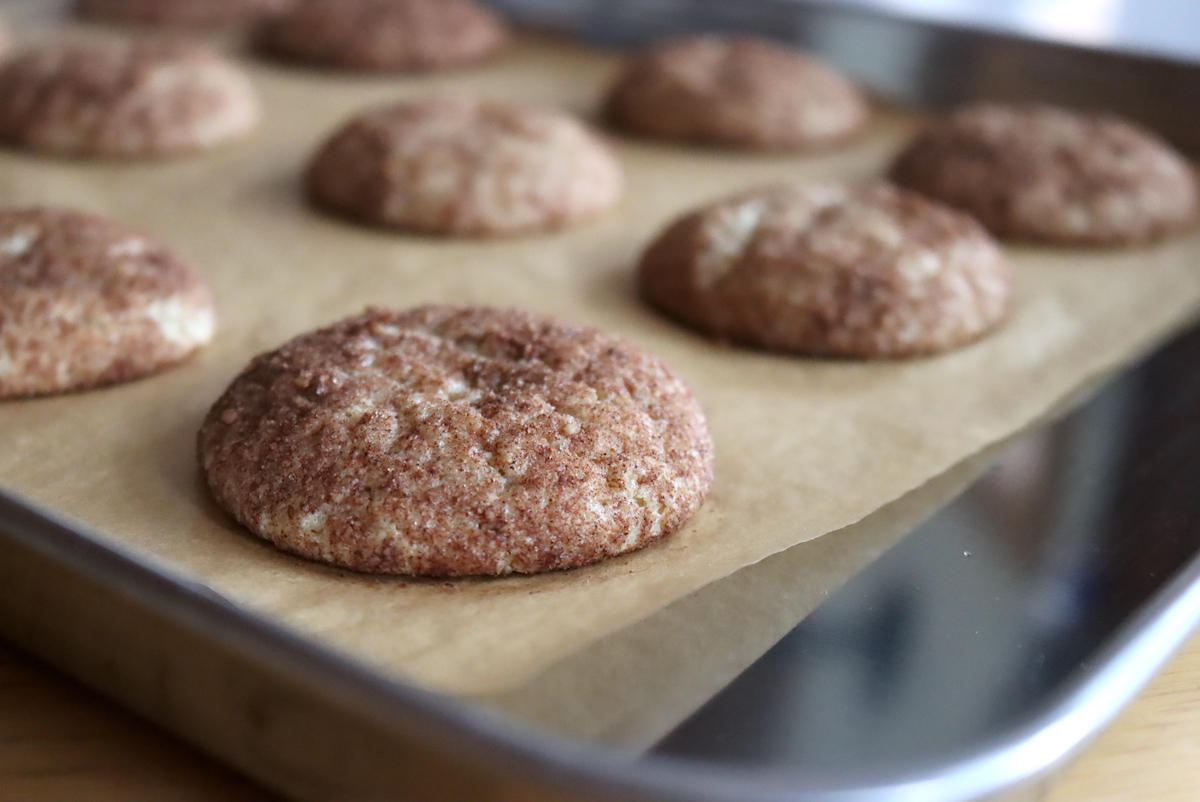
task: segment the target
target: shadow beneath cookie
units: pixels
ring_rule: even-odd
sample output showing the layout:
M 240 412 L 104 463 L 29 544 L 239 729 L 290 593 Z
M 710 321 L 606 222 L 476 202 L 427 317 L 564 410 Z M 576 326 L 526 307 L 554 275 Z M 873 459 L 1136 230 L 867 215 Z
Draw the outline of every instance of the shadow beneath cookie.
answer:
M 665 336 L 680 336 L 688 338 L 694 346 L 702 348 L 727 348 L 728 345 L 681 324 L 653 307 L 640 297 L 638 290 L 635 269 L 633 265 L 620 265 L 595 277 L 587 288 L 589 299 L 595 300 L 595 305 L 606 310 L 617 310 L 621 318 L 642 327 L 651 327 L 655 333 Z
M 484 246 L 511 243 L 534 237 L 553 235 L 558 232 L 466 235 L 458 234 L 443 234 L 385 225 L 368 221 L 322 203 L 310 197 L 302 174 L 287 172 L 274 175 L 267 179 L 246 184 L 242 197 L 259 211 L 265 210 L 285 214 L 289 225 L 300 225 L 309 229 L 321 229 L 368 237 L 393 243 L 409 243 L 430 246 Z
M 182 552 L 204 552 L 204 559 L 199 562 L 217 573 L 205 576 L 203 568 L 191 578 L 206 585 L 226 570 L 242 578 L 235 584 L 246 588 L 245 574 L 261 572 L 263 584 L 292 581 L 335 581 L 348 589 L 375 588 L 439 594 L 469 593 L 476 596 L 541 594 L 566 586 L 598 584 L 639 570 L 638 552 L 617 556 L 597 564 L 530 575 L 514 574 L 496 577 L 426 577 L 368 574 L 343 569 L 282 551 L 242 526 L 216 502 L 201 474 L 194 448 L 195 434 L 201 423 L 200 417 L 192 417 L 143 445 L 144 470 L 161 477 L 168 487 L 146 503 L 171 505 L 193 523 L 177 527 L 176 537 L 192 537 L 196 541 L 187 545 L 173 544 L 171 551 L 177 556 Z M 661 550 L 665 545 L 659 541 L 643 551 Z
M 258 207 L 269 207 L 275 209 L 287 209 L 293 212 L 314 213 L 306 198 L 303 175 L 297 171 L 290 170 L 270 175 L 260 180 L 252 180 L 244 183 L 240 194 L 241 198 Z
M 243 526 L 217 502 L 201 473 L 197 459 L 190 459 L 188 466 L 174 465 L 169 473 L 178 478 L 174 488 L 187 502 L 191 510 L 209 525 L 204 527 L 204 535 L 213 539 L 207 544 L 195 544 L 196 548 L 204 548 L 211 552 L 227 550 L 230 558 L 262 566 L 265 576 L 267 572 L 273 574 L 281 570 L 294 570 L 297 576 L 330 577 L 357 583 L 368 583 L 404 587 L 414 583 L 412 577 L 363 575 L 285 552 Z
M 277 551 L 268 543 L 255 536 L 243 527 L 215 501 L 201 473 L 196 452 L 196 438 L 204 416 L 189 416 L 148 444 L 143 456 L 148 468 L 166 487 L 161 489 L 166 502 L 183 512 L 187 524 L 178 528 L 178 536 L 195 538 L 196 542 L 182 545 L 184 550 L 204 550 L 208 557 L 225 550 L 230 557 L 253 561 L 261 557 L 271 558 Z
M 695 158 L 706 162 L 747 163 L 773 163 L 789 164 L 797 159 L 815 160 L 823 157 L 836 156 L 870 141 L 875 132 L 869 125 L 842 138 L 810 145 L 787 148 L 757 148 L 752 146 L 692 140 L 679 140 L 635 133 L 619 127 L 597 116 L 593 116 L 587 121 L 612 144 L 628 150 L 641 151 L 651 157 L 682 158 Z
M 297 578 L 334 579 L 346 583 L 347 587 L 368 585 L 397 588 L 418 587 L 440 592 L 453 592 L 493 580 L 474 578 L 421 577 L 359 573 L 283 551 L 243 526 L 216 501 L 202 475 L 195 452 L 195 438 L 202 422 L 199 417 L 182 423 L 149 444 L 145 456 L 149 458 L 147 467 L 167 482 L 167 494 L 175 506 L 186 508 L 191 519 L 201 521 L 205 525 L 181 527 L 181 535 L 207 539 L 187 545 L 188 549 L 205 550 L 208 564 L 221 564 L 219 557 L 262 568 L 265 582 L 280 571 L 294 571 Z M 198 576 L 202 583 L 208 577 Z
M 364 235 L 393 242 L 410 241 L 433 243 L 447 240 L 445 238 L 416 234 L 371 224 L 330 209 L 312 200 L 307 191 L 303 174 L 294 170 L 273 175 L 263 180 L 247 183 L 242 191 L 242 198 L 250 205 L 255 207 L 255 213 L 261 217 L 264 210 L 274 217 L 282 217 L 281 223 L 293 227 L 299 225 L 306 229 L 346 232 L 359 236 Z
M 203 519 L 219 527 L 229 529 L 238 528 L 237 523 L 220 508 L 212 497 L 200 472 L 196 451 L 196 438 L 202 422 L 202 416 L 190 416 L 152 443 L 150 453 L 158 463 L 156 473 L 166 484 L 169 492 Z
M 595 277 L 588 287 L 588 297 L 598 303 L 611 304 L 633 308 L 646 308 L 638 296 L 634 264 L 619 263 Z

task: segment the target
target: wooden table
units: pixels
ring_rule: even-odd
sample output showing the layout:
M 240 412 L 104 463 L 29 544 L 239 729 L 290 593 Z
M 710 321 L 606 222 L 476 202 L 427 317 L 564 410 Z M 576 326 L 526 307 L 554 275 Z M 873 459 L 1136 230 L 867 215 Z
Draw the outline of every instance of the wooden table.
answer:
M 260 802 L 280 802 L 276 797 L 259 789 L 208 758 L 6 644 L 0 642 L 0 802 Z
M 185 745 L 100 698 L 52 670 L 0 642 L 0 802 L 282 802 Z M 1193 802 L 1200 798 L 1200 639 L 1196 637 L 1110 731 L 1089 749 L 1047 798 L 1047 802 Z

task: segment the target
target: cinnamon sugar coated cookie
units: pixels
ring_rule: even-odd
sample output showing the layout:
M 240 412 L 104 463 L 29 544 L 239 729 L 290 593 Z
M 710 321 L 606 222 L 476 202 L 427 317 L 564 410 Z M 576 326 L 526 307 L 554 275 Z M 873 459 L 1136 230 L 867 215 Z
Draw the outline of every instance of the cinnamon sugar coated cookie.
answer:
M 0 399 L 64 392 L 134 379 L 176 364 L 212 339 L 215 322 L 213 303 L 204 281 L 164 245 L 103 217 L 71 211 L 37 208 L 0 210 Z
M 622 171 L 607 147 L 580 123 L 561 113 L 521 104 L 448 97 L 436 97 L 372 110 L 355 117 L 321 146 L 308 167 L 306 182 L 309 196 L 316 205 L 348 217 L 388 227 L 435 234 L 467 236 L 500 235 L 560 229 L 603 212 L 618 203 L 623 185 Z
M 1198 205 L 1196 178 L 1192 166 L 1158 137 L 1130 123 L 1107 115 L 1075 113 L 1044 106 L 1016 107 L 981 105 L 964 109 L 936 121 L 899 156 L 890 172 L 895 182 L 969 212 L 999 237 L 1012 240 L 1081 245 L 1120 245 L 1152 240 L 1184 229 L 1196 221 Z
M 208 49 L 177 44 L 108 42 L 63 42 L 44 45 L 20 54 L 0 67 L 0 142 L 45 153 L 77 157 L 153 158 L 206 150 L 246 136 L 256 127 L 260 115 L 256 97 L 244 74 Z
M 408 72 L 450 68 L 480 61 L 495 53 L 508 39 L 507 26 L 495 13 L 472 0 L 306 0 L 263 26 L 257 41 L 261 52 L 283 60 L 323 67 L 360 71 Z
M 633 134 L 669 140 L 761 150 L 796 150 L 826 145 L 846 138 L 865 126 L 869 112 L 865 97 L 852 83 L 816 59 L 770 41 L 744 37 L 699 36 L 667 42 L 629 60 L 611 87 L 606 102 L 606 116 L 614 125 Z
M 77 15 L 85 19 L 100 22 L 151 27 L 216 28 L 251 22 L 280 13 L 292 5 L 296 0 L 76 0 L 74 7 Z
M 482 307 L 426 306 L 403 312 L 373 310 L 300 337 L 252 361 L 211 409 L 199 433 L 198 450 L 203 473 L 218 502 L 250 530 L 288 552 L 362 572 L 449 576 L 533 573 L 584 565 L 646 546 L 680 527 L 702 503 L 713 476 L 712 446 L 701 409 L 689 388 L 650 353 L 616 336 L 517 311 Z
M 650 304 L 690 326 L 717 337 L 768 349 L 814 355 L 857 357 L 903 357 L 938 352 L 970 342 L 996 326 L 1006 316 L 1011 296 L 1011 270 L 1000 249 L 980 225 L 965 215 L 886 183 L 858 186 L 826 184 L 770 187 L 713 203 L 676 221 L 649 246 L 640 263 L 638 277 L 641 294 Z

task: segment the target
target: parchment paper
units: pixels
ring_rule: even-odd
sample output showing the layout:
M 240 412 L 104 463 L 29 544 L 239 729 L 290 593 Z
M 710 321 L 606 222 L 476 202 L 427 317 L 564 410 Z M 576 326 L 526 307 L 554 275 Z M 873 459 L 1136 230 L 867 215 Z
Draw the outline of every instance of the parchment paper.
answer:
M 1008 440 L 977 453 L 950 470 L 847 527 L 794 546 L 714 582 L 633 624 L 583 647 L 516 688 L 472 699 L 487 707 L 560 734 L 637 752 L 651 747 L 741 673 L 847 581 L 960 492 L 996 461 L 1009 444 Z
M 89 393 L 0 405 L 0 485 L 94 526 L 114 543 L 386 672 L 431 689 L 462 695 L 513 695 L 550 667 L 716 580 L 803 541 L 854 523 L 1036 420 L 1073 391 L 1135 357 L 1192 316 L 1200 301 L 1200 237 L 1193 234 L 1156 247 L 1114 252 L 1014 250 L 1019 275 L 1016 313 L 1001 332 L 971 347 L 939 358 L 887 363 L 812 361 L 735 349 L 707 341 L 658 317 L 637 302 L 630 269 L 645 242 L 674 215 L 713 197 L 768 181 L 875 176 L 917 122 L 906 114 L 881 111 L 868 134 L 841 151 L 806 157 L 758 157 L 615 140 L 630 183 L 621 210 L 594 224 L 561 235 L 486 242 L 449 242 L 374 231 L 311 213 L 299 198 L 297 174 L 310 151 L 344 117 L 368 104 L 440 89 L 533 100 L 588 115 L 615 63 L 612 57 L 562 44 L 529 40 L 486 67 L 446 76 L 393 79 L 344 78 L 263 66 L 251 67 L 266 104 L 266 125 L 256 140 L 209 156 L 153 166 L 68 163 L 10 153 L 0 154 L 0 196 L 5 202 L 62 204 L 109 214 L 165 239 L 199 267 L 214 287 L 222 315 L 218 341 L 190 364 L 149 380 Z M 375 304 L 403 307 L 431 300 L 515 305 L 621 333 L 658 353 L 694 386 L 708 414 L 717 449 L 717 481 L 709 502 L 686 528 L 656 547 L 590 568 L 535 577 L 445 582 L 359 576 L 285 556 L 243 532 L 211 502 L 197 477 L 194 434 L 206 409 L 250 357 L 296 334 Z

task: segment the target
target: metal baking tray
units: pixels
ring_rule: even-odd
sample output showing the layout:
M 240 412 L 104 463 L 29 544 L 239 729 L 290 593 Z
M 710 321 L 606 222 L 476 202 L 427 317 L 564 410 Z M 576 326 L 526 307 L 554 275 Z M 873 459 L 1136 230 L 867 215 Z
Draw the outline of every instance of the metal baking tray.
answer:
M 1200 329 L 1185 333 L 1143 364 L 1112 381 L 1069 417 L 1016 441 L 985 477 L 833 597 L 717 697 L 643 757 L 549 736 L 494 714 L 386 679 L 91 537 L 86 530 L 0 491 L 0 632 L 58 665 L 259 780 L 296 799 L 447 800 L 933 800 L 1035 799 L 1049 777 L 1124 706 L 1200 622 L 1200 511 L 1192 491 L 1200 471 Z M 1193 153 L 1200 152 L 1200 134 L 1186 113 L 1200 105 L 1200 67 L 1160 58 L 1108 52 L 896 17 L 863 9 L 783 0 L 506 1 L 498 4 L 519 19 L 607 43 L 631 44 L 686 30 L 748 30 L 786 39 L 818 52 L 884 97 L 930 109 L 971 99 L 1038 100 L 1111 109 L 1145 122 Z M 146 702 L 145 687 L 161 688 L 161 698 Z M 56 622 L 72 619 L 68 638 Z

